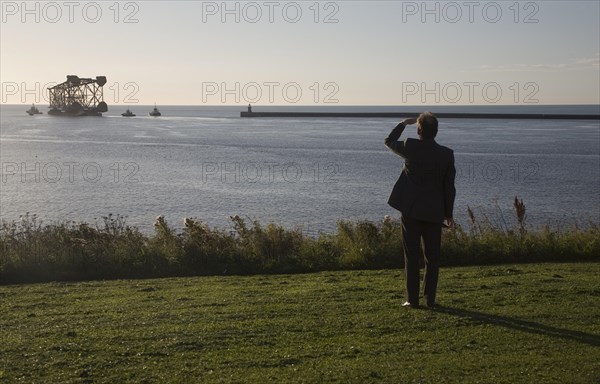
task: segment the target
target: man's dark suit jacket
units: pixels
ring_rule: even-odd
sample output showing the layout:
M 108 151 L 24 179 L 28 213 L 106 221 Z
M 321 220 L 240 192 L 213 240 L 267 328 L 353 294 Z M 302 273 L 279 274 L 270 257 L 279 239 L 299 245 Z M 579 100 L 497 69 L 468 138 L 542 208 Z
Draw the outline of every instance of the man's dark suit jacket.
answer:
M 405 163 L 400 176 L 395 185 L 388 201 L 389 205 L 398 210 L 405 216 L 418 220 L 443 224 L 444 218 L 452 218 L 455 195 L 455 176 L 454 155 L 452 150 L 438 144 L 432 139 L 416 139 L 408 138 L 403 141 L 397 141 L 405 128 L 404 124 L 399 124 L 385 140 L 385 145 L 404 159 Z

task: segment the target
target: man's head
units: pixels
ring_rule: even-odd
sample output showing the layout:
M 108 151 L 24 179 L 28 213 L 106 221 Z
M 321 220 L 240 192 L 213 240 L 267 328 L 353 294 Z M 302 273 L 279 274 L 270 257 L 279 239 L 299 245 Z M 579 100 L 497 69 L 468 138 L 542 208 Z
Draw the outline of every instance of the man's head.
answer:
M 424 112 L 418 117 L 417 122 L 417 134 L 423 139 L 433 139 L 436 137 L 438 130 L 438 121 L 436 117 L 433 113 L 429 112 Z

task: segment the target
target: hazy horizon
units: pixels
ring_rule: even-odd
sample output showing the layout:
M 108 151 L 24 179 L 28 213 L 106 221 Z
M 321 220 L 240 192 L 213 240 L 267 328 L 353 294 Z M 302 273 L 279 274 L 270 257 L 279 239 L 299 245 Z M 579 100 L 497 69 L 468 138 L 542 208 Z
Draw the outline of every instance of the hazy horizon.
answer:
M 599 104 L 544 104 L 526 105 L 504 104 L 496 104 L 492 105 L 486 104 L 460 104 L 426 105 L 404 105 L 390 104 L 386 105 L 382 104 L 345 104 L 325 105 L 303 104 L 251 104 L 252 108 L 283 107 L 312 107 L 316 108 L 357 107 L 382 107 L 389 108 L 393 107 L 404 108 L 445 107 L 491 107 L 521 107 L 525 108 L 552 107 L 562 106 L 566 107 L 570 106 L 587 107 L 596 107 L 600 108 Z M 221 104 L 165 104 L 143 103 L 129 104 L 122 103 L 118 104 L 108 104 L 109 110 L 111 106 L 118 107 L 132 107 L 139 106 L 143 107 L 156 105 L 158 107 L 205 107 L 209 108 L 216 107 L 237 107 L 247 109 L 247 104 L 229 104 L 225 105 Z M 0 104 L 2 106 L 29 106 L 32 104 L 42 107 L 48 103 L 36 103 L 29 102 L 23 103 Z

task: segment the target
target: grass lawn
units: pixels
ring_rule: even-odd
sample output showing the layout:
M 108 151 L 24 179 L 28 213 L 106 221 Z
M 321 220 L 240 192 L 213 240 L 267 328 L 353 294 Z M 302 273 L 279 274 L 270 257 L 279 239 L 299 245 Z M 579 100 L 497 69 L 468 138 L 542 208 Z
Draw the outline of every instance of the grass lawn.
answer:
M 438 301 L 442 306 L 437 310 L 403 308 L 403 270 L 332 272 L 301 275 L 178 278 L 0 286 L 0 383 L 423 383 L 600 383 L 600 263 L 566 263 L 447 268 L 441 271 Z

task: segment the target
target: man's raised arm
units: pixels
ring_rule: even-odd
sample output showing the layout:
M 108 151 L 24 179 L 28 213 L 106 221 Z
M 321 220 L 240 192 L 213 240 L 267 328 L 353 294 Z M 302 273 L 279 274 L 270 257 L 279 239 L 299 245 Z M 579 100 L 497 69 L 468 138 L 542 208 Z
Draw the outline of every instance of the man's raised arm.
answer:
M 385 140 L 385 146 L 400 156 L 404 156 L 404 142 L 398 140 L 407 125 L 415 124 L 417 120 L 416 118 L 409 118 L 401 122 L 393 129 Z

